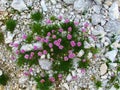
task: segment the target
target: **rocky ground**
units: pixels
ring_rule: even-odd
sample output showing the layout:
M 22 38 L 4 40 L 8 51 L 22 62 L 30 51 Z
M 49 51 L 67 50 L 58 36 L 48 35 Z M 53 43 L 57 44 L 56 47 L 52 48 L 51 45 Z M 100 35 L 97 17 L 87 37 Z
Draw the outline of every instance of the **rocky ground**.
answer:
M 120 87 L 120 73 L 117 69 L 120 65 L 119 60 L 120 62 L 120 0 L 0 0 L 0 32 L 3 32 L 4 34 L 5 43 L 0 45 L 0 69 L 5 70 L 10 74 L 11 79 L 8 83 L 4 88 L 4 90 L 35 90 L 36 84 L 36 82 L 23 75 L 23 72 L 28 70 L 28 66 L 20 67 L 16 66 L 15 61 L 16 59 L 12 56 L 14 56 L 14 47 L 12 50 L 8 50 L 9 48 L 9 43 L 13 42 L 14 41 L 21 41 L 22 34 L 30 32 L 30 30 L 29 25 L 31 21 L 30 16 L 31 12 L 39 11 L 43 11 L 44 17 L 45 15 L 45 20 L 54 15 L 55 17 L 61 16 L 64 18 L 68 18 L 68 19 L 81 22 L 80 25 L 84 22 L 90 22 L 90 29 L 92 34 L 96 35 L 97 41 L 93 42 L 92 44 L 97 46 L 100 50 L 95 59 L 95 60 L 91 61 L 92 63 L 91 65 L 86 72 L 82 74 L 79 70 L 75 70 L 67 76 L 66 80 L 63 80 L 63 84 L 62 82 L 61 85 L 62 90 L 98 90 L 95 85 L 93 81 L 94 77 L 102 82 L 102 87 L 99 88 L 99 90 L 120 90 L 120 88 L 116 89 L 113 84 L 117 82 Z M 18 23 L 15 29 L 13 34 L 10 34 L 12 33 L 6 31 L 5 20 L 6 19 L 10 17 L 14 18 L 13 19 L 18 21 Z M 111 83 L 108 83 L 112 75 L 115 75 L 115 78 L 118 79 Z M 72 76 L 76 75 L 80 77 L 77 80 L 71 81 Z M 35 72 L 40 72 L 39 68 L 37 66 L 33 66 Z M 3 90 L 3 86 L 0 86 L 0 90 Z

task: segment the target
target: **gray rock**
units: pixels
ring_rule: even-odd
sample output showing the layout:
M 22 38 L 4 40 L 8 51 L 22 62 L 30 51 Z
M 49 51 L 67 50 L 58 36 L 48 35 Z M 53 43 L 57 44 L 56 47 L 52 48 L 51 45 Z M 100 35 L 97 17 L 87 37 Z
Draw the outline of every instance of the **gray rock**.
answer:
M 98 4 L 103 4 L 101 3 L 105 0 L 93 0 Z
M 102 64 L 100 67 L 100 75 L 104 75 L 107 71 L 107 65 L 106 64 Z
M 11 3 L 11 7 L 12 7 L 17 10 L 21 12 L 22 11 L 28 9 L 26 5 L 23 0 L 13 0 L 12 5 Z
M 116 56 L 118 52 L 118 50 L 114 50 L 107 52 L 105 55 L 105 57 L 109 59 L 113 62 L 115 61 Z
M 43 11 L 47 11 L 47 7 L 44 0 L 41 0 L 41 4 Z
M 67 4 L 73 4 L 75 0 L 62 0 Z
M 26 76 L 22 76 L 21 78 L 20 76 L 19 82 L 20 84 L 24 84 L 28 79 L 28 77 Z
M 42 69 L 46 70 L 50 70 L 52 65 L 52 62 L 48 61 L 50 60 L 45 59 L 41 60 L 40 58 L 39 62 L 39 66 L 40 65 Z
M 109 17 L 113 20 L 115 20 L 119 18 L 119 10 L 117 2 L 114 2 L 109 9 Z
M 93 11 L 98 14 L 100 13 L 101 7 L 100 5 L 94 5 L 93 7 Z
M 90 0 L 76 0 L 74 3 L 74 9 L 78 11 L 84 11 L 88 9 L 92 4 L 92 1 Z
M 5 38 L 5 43 L 7 44 L 12 42 L 13 41 L 13 37 L 16 35 L 11 33 L 12 32 L 7 32 L 7 34 Z
M 116 20 L 110 20 L 110 21 L 106 23 L 105 27 L 105 31 L 114 32 L 112 33 L 120 34 L 120 22 Z
M 94 25 L 98 25 L 96 24 L 101 23 L 101 18 L 102 18 L 100 14 L 93 14 L 92 17 L 92 24 Z

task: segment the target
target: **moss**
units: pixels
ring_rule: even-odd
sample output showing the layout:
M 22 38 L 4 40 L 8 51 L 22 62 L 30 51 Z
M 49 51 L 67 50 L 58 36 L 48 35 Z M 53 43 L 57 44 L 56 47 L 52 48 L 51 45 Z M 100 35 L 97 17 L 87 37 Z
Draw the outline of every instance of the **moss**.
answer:
M 6 22 L 6 29 L 12 33 L 13 33 L 13 32 L 15 28 L 17 23 L 16 20 L 10 19 L 9 18 Z
M 31 19 L 38 22 L 39 20 L 40 22 L 43 18 L 43 14 L 41 12 L 37 11 L 37 12 L 31 14 Z
M 96 83 L 95 84 L 96 88 L 98 88 L 102 86 L 102 82 L 98 80 L 94 82 Z
M 3 73 L 1 77 L 0 75 L 0 84 L 2 85 L 6 85 L 8 80 L 9 80 L 9 79 L 8 75 Z
M 4 43 L 4 35 L 1 31 L 0 33 L 0 44 L 3 43 Z

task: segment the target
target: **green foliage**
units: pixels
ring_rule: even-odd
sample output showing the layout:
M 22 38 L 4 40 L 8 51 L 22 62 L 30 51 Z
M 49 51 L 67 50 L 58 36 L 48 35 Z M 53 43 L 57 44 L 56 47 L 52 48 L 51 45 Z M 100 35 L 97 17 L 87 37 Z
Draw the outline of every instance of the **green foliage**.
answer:
M 50 20 L 54 21 L 58 19 L 54 16 L 52 16 L 51 15 Z
M 42 20 L 43 18 L 43 14 L 41 12 L 37 11 L 37 12 L 31 14 L 31 19 L 33 19 L 34 21 L 38 21 L 37 22 Z
M 45 77 L 36 76 L 35 79 L 35 80 L 37 83 L 37 90 L 50 90 L 50 85 L 51 87 L 53 83 L 50 82 L 49 77 L 48 75 L 45 75 Z M 43 83 L 41 83 L 40 80 L 43 79 L 46 81 Z
M 9 79 L 8 75 L 7 75 L 3 73 L 0 77 L 0 84 L 2 85 L 6 85 L 8 80 L 9 80 Z
M 96 88 L 98 88 L 102 86 L 102 82 L 98 80 L 94 82 L 96 83 L 95 84 Z
M 17 23 L 16 20 L 10 19 L 9 18 L 6 22 L 6 29 L 12 33 L 13 33 L 13 32 L 15 28 Z
M 31 43 L 33 40 L 33 34 L 32 33 L 28 35 L 25 42 L 27 43 Z
M 117 90 L 118 89 L 120 88 L 120 85 L 117 83 L 115 83 L 114 86 Z
M 86 60 L 86 62 L 84 62 L 81 60 L 77 63 L 79 64 L 79 68 L 88 68 L 89 64 L 89 60 Z
M 3 43 L 4 43 L 4 35 L 1 31 L 0 33 L 0 44 Z

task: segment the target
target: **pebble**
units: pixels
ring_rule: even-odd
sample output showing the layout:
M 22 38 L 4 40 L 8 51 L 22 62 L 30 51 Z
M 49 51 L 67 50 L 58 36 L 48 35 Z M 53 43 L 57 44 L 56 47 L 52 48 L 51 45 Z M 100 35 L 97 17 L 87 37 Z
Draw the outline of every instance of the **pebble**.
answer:
M 100 75 L 104 75 L 107 71 L 108 68 L 106 64 L 102 64 L 100 67 Z

